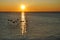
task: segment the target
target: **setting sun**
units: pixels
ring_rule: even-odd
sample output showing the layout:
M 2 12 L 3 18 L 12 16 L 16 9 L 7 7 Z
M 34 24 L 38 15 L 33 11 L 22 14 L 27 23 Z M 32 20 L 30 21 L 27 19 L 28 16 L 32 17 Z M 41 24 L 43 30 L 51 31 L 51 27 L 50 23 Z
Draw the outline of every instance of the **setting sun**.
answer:
M 25 5 L 21 5 L 20 9 L 21 7 L 21 10 L 24 10 L 26 8 Z

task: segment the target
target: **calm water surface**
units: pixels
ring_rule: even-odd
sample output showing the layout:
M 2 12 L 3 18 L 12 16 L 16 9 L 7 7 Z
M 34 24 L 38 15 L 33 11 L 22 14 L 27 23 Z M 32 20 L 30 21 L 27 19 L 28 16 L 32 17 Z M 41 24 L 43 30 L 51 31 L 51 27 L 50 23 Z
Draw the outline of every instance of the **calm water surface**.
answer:
M 6 40 L 4 39 L 9 40 L 21 40 L 19 39 L 24 40 L 59 40 L 60 38 L 60 13 L 19 13 L 15 12 L 17 13 L 13 12 L 14 13 L 7 12 L 9 13 L 5 12 L 6 13 L 2 12 L 4 13 L 0 13 L 0 39 L 2 40 Z

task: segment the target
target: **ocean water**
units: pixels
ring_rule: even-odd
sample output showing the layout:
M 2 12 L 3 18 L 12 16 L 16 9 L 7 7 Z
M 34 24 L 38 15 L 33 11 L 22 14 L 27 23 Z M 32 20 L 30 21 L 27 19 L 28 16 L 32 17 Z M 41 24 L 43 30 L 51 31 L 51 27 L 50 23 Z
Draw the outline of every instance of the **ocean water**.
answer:
M 40 12 L 36 13 L 32 12 L 34 13 L 24 13 L 25 15 L 26 24 L 25 22 L 26 27 L 26 32 L 23 36 L 21 33 L 22 29 L 21 28 L 21 23 L 25 21 L 21 21 L 21 13 L 17 12 L 0 12 L 0 40 L 60 40 L 60 13 L 51 13 L 53 12 L 47 13 L 38 13 Z

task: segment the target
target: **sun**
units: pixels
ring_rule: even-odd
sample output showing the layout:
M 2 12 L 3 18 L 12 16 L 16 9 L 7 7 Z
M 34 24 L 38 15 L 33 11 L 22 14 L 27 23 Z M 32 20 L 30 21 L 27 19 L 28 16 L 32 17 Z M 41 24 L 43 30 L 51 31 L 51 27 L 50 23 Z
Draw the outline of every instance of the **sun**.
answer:
M 24 5 L 22 5 L 20 6 L 21 10 L 25 10 L 26 6 Z

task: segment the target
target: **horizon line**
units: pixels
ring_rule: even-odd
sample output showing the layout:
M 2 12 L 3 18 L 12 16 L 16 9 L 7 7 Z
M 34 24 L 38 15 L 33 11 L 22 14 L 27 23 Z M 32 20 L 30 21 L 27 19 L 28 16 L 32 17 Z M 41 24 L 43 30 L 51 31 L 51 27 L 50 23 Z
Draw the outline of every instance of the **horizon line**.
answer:
M 60 12 L 60 10 L 55 10 L 51 11 L 53 10 L 48 11 L 50 10 L 47 10 L 43 11 L 22 11 L 25 12 Z M 15 11 L 11 11 L 13 10 L 9 11 L 8 10 L 6 11 L 1 11 L 0 9 L 0 12 L 23 12 L 21 11 L 17 10 Z

